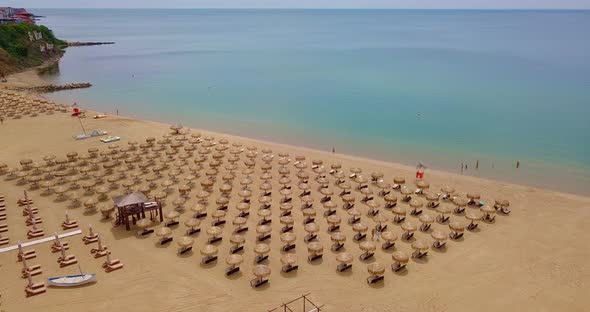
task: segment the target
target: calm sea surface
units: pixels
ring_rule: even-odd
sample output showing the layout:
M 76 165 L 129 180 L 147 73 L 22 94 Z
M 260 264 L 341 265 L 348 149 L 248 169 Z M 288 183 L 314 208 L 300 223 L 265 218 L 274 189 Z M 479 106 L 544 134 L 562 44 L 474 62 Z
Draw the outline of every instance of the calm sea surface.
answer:
M 95 85 L 90 89 L 54 94 L 53 98 L 99 110 L 172 123 L 177 122 L 206 129 L 328 150 L 409 164 L 423 161 L 433 168 L 458 172 L 462 162 L 468 165 L 467 174 L 590 195 L 590 11 L 422 11 L 388 10 L 33 10 L 38 14 L 47 16 L 40 22 L 53 29 L 58 37 L 68 40 L 93 41 L 115 41 L 117 45 L 70 48 L 61 62 L 59 73 L 50 78 L 59 82 L 90 81 Z M 522 164 L 519 170 L 514 167 L 517 160 Z

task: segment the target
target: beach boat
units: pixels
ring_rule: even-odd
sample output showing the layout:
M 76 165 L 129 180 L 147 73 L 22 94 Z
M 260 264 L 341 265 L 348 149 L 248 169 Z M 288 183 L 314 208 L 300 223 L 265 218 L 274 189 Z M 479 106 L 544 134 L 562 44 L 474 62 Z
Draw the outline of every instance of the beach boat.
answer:
M 78 286 L 82 285 L 96 282 L 96 274 L 80 274 L 78 275 L 74 275 L 48 278 L 48 283 L 50 286 L 61 287 L 69 287 Z
M 108 137 L 100 139 L 101 142 L 105 143 L 109 143 L 117 141 L 121 140 L 120 139 L 120 137 L 116 136 L 108 136 Z

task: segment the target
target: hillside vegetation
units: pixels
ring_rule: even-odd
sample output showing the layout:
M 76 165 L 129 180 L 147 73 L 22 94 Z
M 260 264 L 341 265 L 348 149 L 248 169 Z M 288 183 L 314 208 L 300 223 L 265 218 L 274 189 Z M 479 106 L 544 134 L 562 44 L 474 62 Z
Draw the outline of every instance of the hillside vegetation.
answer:
M 62 48 L 66 46 L 66 42 L 60 40 L 55 37 L 51 30 L 44 26 L 22 23 L 20 24 L 14 24 L 0 25 L 0 73 L 6 74 L 32 67 L 41 65 L 44 61 L 58 57 L 63 54 Z M 30 41 L 29 32 L 37 31 L 42 34 L 42 39 L 38 40 Z M 54 45 L 52 50 L 41 52 L 40 47 L 48 43 Z

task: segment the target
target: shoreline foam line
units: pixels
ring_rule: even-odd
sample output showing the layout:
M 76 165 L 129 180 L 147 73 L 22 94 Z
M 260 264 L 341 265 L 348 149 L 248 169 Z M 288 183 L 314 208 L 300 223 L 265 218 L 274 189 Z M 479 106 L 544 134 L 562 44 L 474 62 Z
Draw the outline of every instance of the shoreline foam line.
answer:
M 36 245 L 42 243 L 48 242 L 55 239 L 55 236 L 50 236 L 44 238 L 32 241 L 26 242 L 21 244 L 22 247 L 26 247 Z M 58 238 L 63 238 L 72 236 L 77 235 L 82 233 L 82 230 L 79 229 L 74 231 L 58 234 Z M 6 252 L 18 249 L 18 245 L 14 245 L 8 247 L 2 248 L 0 249 L 0 253 Z

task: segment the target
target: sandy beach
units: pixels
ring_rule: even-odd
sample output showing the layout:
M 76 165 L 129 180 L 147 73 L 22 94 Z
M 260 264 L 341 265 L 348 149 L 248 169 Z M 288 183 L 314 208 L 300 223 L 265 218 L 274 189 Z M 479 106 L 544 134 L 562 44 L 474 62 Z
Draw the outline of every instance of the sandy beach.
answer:
M 425 179 L 434 193 L 440 193 L 443 186 L 452 186 L 463 199 L 467 193 L 479 193 L 484 204 L 493 205 L 495 199 L 508 199 L 511 211 L 510 215 L 498 214 L 494 223 L 480 221 L 476 231 L 466 230 L 463 239 L 446 241 L 446 248 L 438 250 L 431 247 L 433 231 L 449 232 L 448 224 L 433 223 L 427 232 L 416 230 L 413 240 L 404 242 L 400 225 L 391 221 L 393 213 L 383 207 L 384 201 L 374 183 L 368 183 L 382 214 L 388 218 L 388 229 L 398 236 L 394 249 L 382 250 L 378 241 L 374 257 L 368 261 L 358 260 L 362 252 L 353 238 L 354 234 L 333 176 L 326 172 L 336 212 L 343 219 L 339 229 L 347 238 L 343 249 L 354 257 L 352 270 L 342 273 L 337 272 L 336 252 L 329 249 L 332 243 L 314 172 L 311 167 L 313 160 L 321 160 L 327 170 L 339 162 L 356 199 L 355 206 L 362 212 L 361 223 L 368 225 L 367 241 L 376 222 L 366 214 L 367 206 L 361 202 L 362 194 L 353 188 L 358 184 L 348 177 L 351 168 L 361 167 L 363 176 L 370 178 L 371 172 L 382 172 L 384 182 L 392 184 L 395 176 L 405 177 L 406 185 L 415 190 L 415 168 L 389 163 L 209 132 L 204 129 L 190 129 L 186 137 L 200 132 L 202 138 L 211 137 L 218 147 L 221 139 L 241 144 L 241 148 L 256 147 L 257 154 L 251 183 L 252 199 L 240 273 L 228 277 L 224 274 L 233 226 L 231 220 L 239 214 L 235 207 L 241 199 L 237 194 L 242 180 L 246 151 L 241 154 L 229 201 L 221 242 L 217 244 L 219 260 L 211 265 L 200 265 L 200 250 L 206 243 L 216 199 L 221 197 L 220 187 L 229 155 L 226 151 L 209 199 L 208 216 L 201 220 L 201 233 L 194 235 L 193 252 L 178 256 L 176 242 L 161 246 L 156 235 L 137 236 L 135 225 L 130 232 L 122 226 L 113 227 L 111 220 L 102 220 L 99 212 L 86 214 L 84 207 L 68 208 L 70 200 L 58 202 L 55 194 L 42 196 L 43 188 L 28 191 L 43 220 L 45 236 L 63 232 L 60 226 L 66 210 L 85 235 L 91 223 L 111 252 L 126 265 L 122 270 L 106 273 L 100 268 L 104 258 L 95 259 L 79 235 L 64 239 L 70 246 L 68 253 L 76 256 L 83 270 L 97 274 L 98 283 L 67 289 L 49 288 L 46 293 L 27 298 L 23 291 L 27 281 L 20 276 L 21 265 L 15 251 L 0 253 L 0 275 L 1 311 L 60 311 L 69 310 L 100 311 L 119 308 L 134 311 L 267 311 L 306 293 L 326 311 L 464 311 L 476 309 L 483 311 L 586 311 L 590 300 L 585 294 L 590 292 L 590 249 L 585 247 L 590 235 L 586 229 L 590 224 L 590 198 L 481 179 L 427 169 Z M 43 165 L 43 156 L 54 155 L 63 159 L 69 151 L 85 155 L 90 147 L 105 151 L 109 148 L 96 137 L 77 141 L 71 136 L 81 133 L 80 122 L 67 112 L 6 119 L 0 127 L 0 163 L 20 170 L 19 161 L 26 158 Z M 256 229 L 263 161 L 264 148 L 269 148 L 274 156 L 270 169 L 272 189 L 270 253 L 267 264 L 271 271 L 268 284 L 259 288 L 251 288 Z M 293 202 L 294 231 L 297 246 L 290 252 L 297 255 L 299 270 L 291 273 L 281 273 L 280 209 L 279 153 L 288 153 Z M 82 121 L 87 131 L 97 129 L 122 138 L 116 144 L 122 149 L 133 141 L 144 143 L 149 136 L 158 139 L 172 132 L 166 124 L 109 115 L 102 119 L 92 119 L 93 112 L 89 112 Z M 295 158 L 304 155 L 313 205 L 317 212 L 315 223 L 319 226 L 318 241 L 324 246 L 323 259 L 309 263 L 300 201 Z M 6 211 L 8 231 L 0 234 L 10 239 L 9 245 L 27 241 L 25 220 L 16 202 L 30 186 L 28 182 L 21 186 L 3 174 L 0 178 L 0 195 L 5 195 Z M 38 256 L 29 263 L 42 265 L 43 273 L 33 278 L 36 282 L 52 276 L 77 274 L 78 266 L 59 267 L 48 243 L 33 246 Z M 204 164 L 180 216 L 180 225 L 172 227 L 172 237 L 177 241 L 187 229 L 182 223 L 189 218 L 209 166 Z M 406 270 L 394 273 L 391 269 L 393 251 L 404 251 L 411 255 L 413 241 L 424 241 L 429 247 L 427 257 L 409 260 Z M 385 265 L 384 282 L 367 285 L 367 265 L 376 262 Z M 164 200 L 164 214 L 174 209 L 173 201 L 180 197 L 178 188 L 183 182 L 175 182 Z M 37 75 L 30 72 L 9 77 L 12 84 L 24 84 Z M 110 198 L 124 193 L 124 187 L 109 191 L 105 205 L 112 205 Z M 387 189 L 398 198 L 398 206 L 411 210 L 398 191 Z M 450 213 L 451 220 L 468 223 L 464 214 Z M 419 217 L 408 214 L 406 220 L 420 227 Z M 163 190 L 161 178 L 151 192 L 152 196 Z M 423 207 L 423 214 L 437 215 L 436 210 Z M 440 206 L 456 207 L 452 202 L 440 200 Z M 197 144 L 197 150 L 188 160 L 189 165 L 202 148 Z M 190 170 L 186 164 L 179 177 L 186 176 Z M 78 190 L 83 202 L 98 195 L 85 196 Z M 140 183 L 134 186 L 146 185 L 145 176 L 139 176 Z M 426 203 L 424 196 L 412 195 L 422 203 Z M 479 210 L 468 206 L 467 212 Z M 139 172 L 137 168 L 125 173 Z

